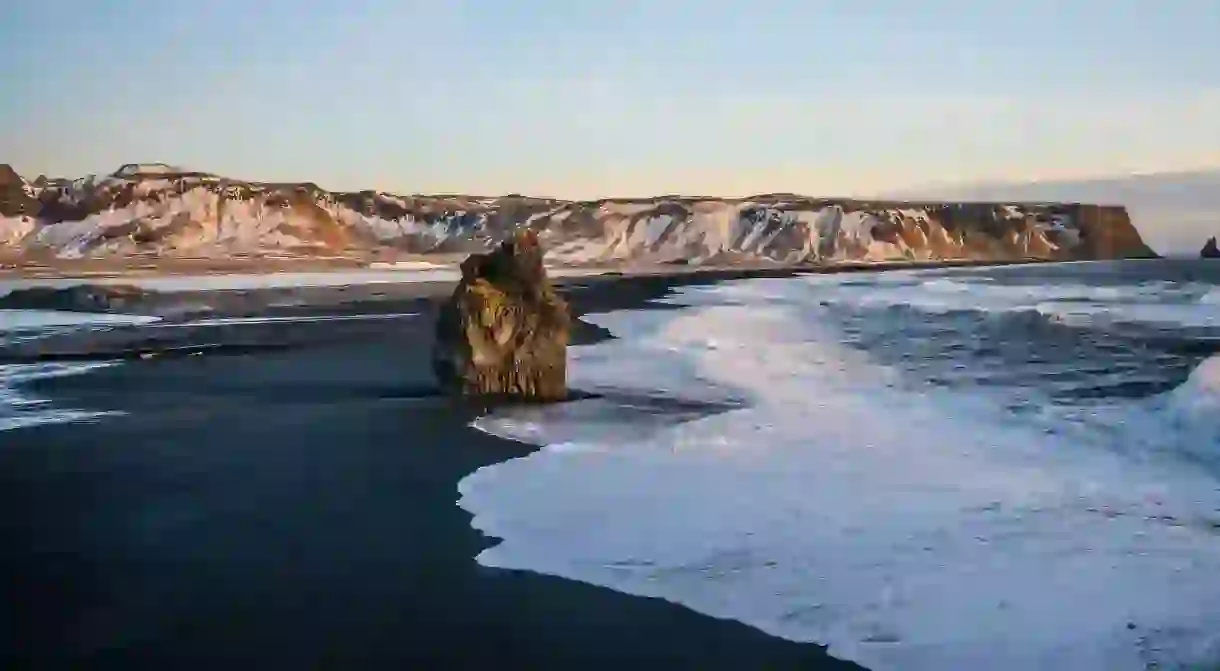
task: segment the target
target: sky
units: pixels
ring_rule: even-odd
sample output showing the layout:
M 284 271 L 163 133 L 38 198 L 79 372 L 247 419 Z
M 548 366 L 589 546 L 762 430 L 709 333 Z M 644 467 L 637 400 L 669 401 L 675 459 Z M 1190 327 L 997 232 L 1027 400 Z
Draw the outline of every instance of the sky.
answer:
M 1069 178 L 1220 167 L 1220 3 L 1213 0 L 1024 0 L 1016 3 L 969 0 L 614 0 L 392 0 L 16 1 L 0 5 L 0 56 L 7 69 L 0 93 L 0 159 L 27 175 L 71 176 L 113 170 L 123 163 L 159 161 L 251 180 L 314 181 L 325 188 L 411 192 L 520 193 L 576 198 L 671 193 L 730 196 L 783 190 L 816 195 L 868 195 L 925 184 Z

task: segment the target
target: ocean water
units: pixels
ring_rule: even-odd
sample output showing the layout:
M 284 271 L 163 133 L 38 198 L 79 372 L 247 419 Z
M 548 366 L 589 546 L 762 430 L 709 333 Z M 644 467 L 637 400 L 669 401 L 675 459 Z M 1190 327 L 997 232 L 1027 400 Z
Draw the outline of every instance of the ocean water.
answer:
M 115 361 L 89 363 L 47 363 L 25 364 L 0 364 L 0 432 L 7 430 L 42 424 L 83 421 L 105 416 L 111 413 L 67 408 L 56 406 L 49 400 L 31 394 L 22 388 L 23 384 L 40 379 L 82 374 L 95 370 L 115 365 Z
M 180 322 L 162 322 L 158 316 L 40 310 L 0 310 L 0 345 L 41 339 L 49 336 L 110 329 L 119 326 L 135 326 L 149 329 L 223 327 L 266 324 L 313 324 L 325 322 L 368 321 L 392 320 L 413 317 L 418 313 L 381 313 L 354 315 L 312 315 L 204 318 Z M 73 363 L 22 363 L 0 364 L 0 431 L 44 424 L 89 420 L 112 414 L 60 407 L 49 400 L 34 396 L 24 388 L 27 383 L 40 379 L 82 374 L 122 363 L 117 360 Z
M 457 270 L 442 265 L 429 264 L 344 272 L 293 272 L 258 274 L 235 273 L 191 276 L 157 275 L 137 276 L 0 279 L 0 295 L 33 287 L 63 288 L 83 284 L 131 284 L 155 291 L 172 292 L 213 290 L 242 290 L 291 287 L 319 287 L 385 283 L 455 281 L 460 275 Z M 319 315 L 307 317 L 251 317 L 203 319 L 186 322 L 161 323 L 159 316 L 74 312 L 69 311 L 0 309 L 0 348 L 7 343 L 40 339 L 51 335 L 124 326 L 147 326 L 151 328 L 171 328 L 293 322 L 344 321 L 366 319 L 394 319 L 410 315 Z M 55 407 L 48 400 L 32 397 L 21 388 L 23 384 L 42 378 L 85 373 L 116 362 L 70 364 L 0 364 L 0 431 L 39 424 L 92 419 L 103 414 Z
M 745 280 L 678 290 L 664 301 L 682 309 L 625 311 L 589 316 L 617 339 L 571 350 L 571 383 L 606 395 L 550 408 L 503 410 L 475 422 L 484 431 L 544 446 L 532 455 L 479 469 L 460 482 L 460 504 L 494 544 L 477 557 L 481 564 L 563 576 L 631 594 L 663 598 L 709 615 L 743 622 L 779 637 L 828 645 L 831 655 L 875 669 L 1070 669 L 1084 671 L 1191 668 L 1220 662 L 1220 367 L 1220 262 L 1138 261 Z M 631 406 L 615 399 L 659 394 L 718 405 L 705 413 L 666 414 L 653 405 Z
M 34 396 L 21 388 L 24 384 L 40 379 L 85 373 L 116 364 L 101 361 L 77 363 L 36 363 L 0 364 L 0 431 L 41 424 L 88 420 L 105 415 L 105 413 L 57 407 L 48 400 Z M 27 340 L 34 340 L 55 334 L 82 330 L 103 329 L 121 325 L 136 325 L 151 324 L 157 321 L 157 317 L 137 315 L 99 314 L 44 310 L 0 310 L 0 345 Z
M 395 284 L 417 282 L 452 282 L 460 279 L 460 271 L 454 266 L 417 262 L 403 262 L 396 264 L 375 264 L 367 270 L 319 272 L 237 273 L 202 275 L 155 275 L 106 277 L 12 278 L 0 279 L 0 296 L 19 290 L 35 287 L 63 288 L 83 284 L 118 284 L 139 286 L 147 290 L 167 292 L 242 290 L 296 287 L 327 287 L 369 284 Z M 161 323 L 159 316 L 91 313 L 48 310 L 26 310 L 0 309 L 0 346 L 17 341 L 43 338 L 50 335 L 124 325 L 147 326 L 151 328 L 172 328 L 293 322 L 297 323 L 384 319 L 394 319 L 411 316 L 407 314 L 220 318 Z M 31 397 L 20 388 L 22 384 L 44 377 L 88 373 L 100 364 L 86 363 L 77 365 L 0 364 L 0 431 L 51 422 L 76 421 L 93 418 L 100 414 L 54 407 L 46 400 Z M 548 271 L 553 277 L 577 277 L 602 274 L 602 269 L 554 268 Z

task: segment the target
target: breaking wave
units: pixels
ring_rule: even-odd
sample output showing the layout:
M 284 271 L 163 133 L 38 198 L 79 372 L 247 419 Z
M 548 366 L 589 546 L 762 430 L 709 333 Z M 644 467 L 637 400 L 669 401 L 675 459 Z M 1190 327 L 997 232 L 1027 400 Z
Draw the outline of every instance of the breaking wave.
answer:
M 619 339 L 572 350 L 571 382 L 580 389 L 674 391 L 706 400 L 742 399 L 744 405 L 683 421 L 599 422 L 589 405 L 552 409 L 545 415 L 503 411 L 475 422 L 485 432 L 551 446 L 525 457 L 480 469 L 460 482 L 460 505 L 474 515 L 472 525 L 500 541 L 477 557 L 483 565 L 537 571 L 678 603 L 708 615 L 745 622 L 779 637 L 828 645 L 831 654 L 875 669 L 1042 668 L 1124 671 L 1220 659 L 1220 483 L 1217 465 L 1220 358 L 1208 358 L 1170 391 L 1095 400 L 1054 400 L 1036 386 L 939 385 L 891 361 L 886 349 L 906 346 L 902 331 L 873 349 L 853 345 L 836 310 L 846 303 L 876 323 L 888 307 L 866 304 L 889 291 L 894 305 L 941 314 L 932 296 L 1005 311 L 1057 300 L 1114 304 L 1151 300 L 1152 287 L 1017 287 L 988 282 L 910 274 L 874 281 L 832 276 L 748 281 L 681 290 L 669 300 L 686 309 L 611 313 L 589 317 Z M 1161 287 L 1198 306 L 1206 289 Z M 969 367 L 952 357 L 933 366 Z M 1023 398 L 1024 412 L 1010 408 L 1013 398 Z

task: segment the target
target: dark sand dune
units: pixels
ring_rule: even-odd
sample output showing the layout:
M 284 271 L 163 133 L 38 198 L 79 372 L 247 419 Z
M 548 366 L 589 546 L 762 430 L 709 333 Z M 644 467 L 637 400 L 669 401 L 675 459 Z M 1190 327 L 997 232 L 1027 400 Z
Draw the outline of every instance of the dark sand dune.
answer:
M 227 350 L 188 357 L 156 357 L 81 376 L 41 381 L 36 393 L 74 407 L 124 411 L 94 424 L 44 426 L 0 433 L 0 609 L 10 625 L 0 630 L 0 668 L 172 669 L 557 668 L 832 669 L 859 668 L 828 659 L 819 648 L 777 640 L 738 623 L 709 619 L 677 606 L 550 577 L 482 568 L 473 559 L 488 544 L 456 504 L 458 480 L 484 465 L 527 453 L 531 448 L 467 429 L 472 412 L 434 395 L 428 364 L 432 302 L 404 298 L 367 304 L 368 311 L 421 312 L 418 318 L 383 320 L 342 337 L 342 326 L 323 322 L 303 324 L 293 347 L 255 352 Z M 569 290 L 578 311 L 632 306 L 664 293 L 672 278 L 590 281 Z M 589 327 L 578 338 L 603 337 Z

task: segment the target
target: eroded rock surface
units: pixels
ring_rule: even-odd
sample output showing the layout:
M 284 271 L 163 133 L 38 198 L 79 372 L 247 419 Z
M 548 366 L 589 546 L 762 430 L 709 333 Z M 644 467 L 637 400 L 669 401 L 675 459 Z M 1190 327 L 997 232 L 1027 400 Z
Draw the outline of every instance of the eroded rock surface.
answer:
M 488 254 L 473 254 L 462 263 L 462 278 L 439 315 L 433 352 L 433 369 L 443 389 L 464 397 L 490 397 L 534 401 L 556 401 L 566 399 L 566 348 L 569 341 L 570 314 L 566 303 L 553 289 L 542 263 L 543 252 L 536 235 L 530 230 L 514 235 Z

